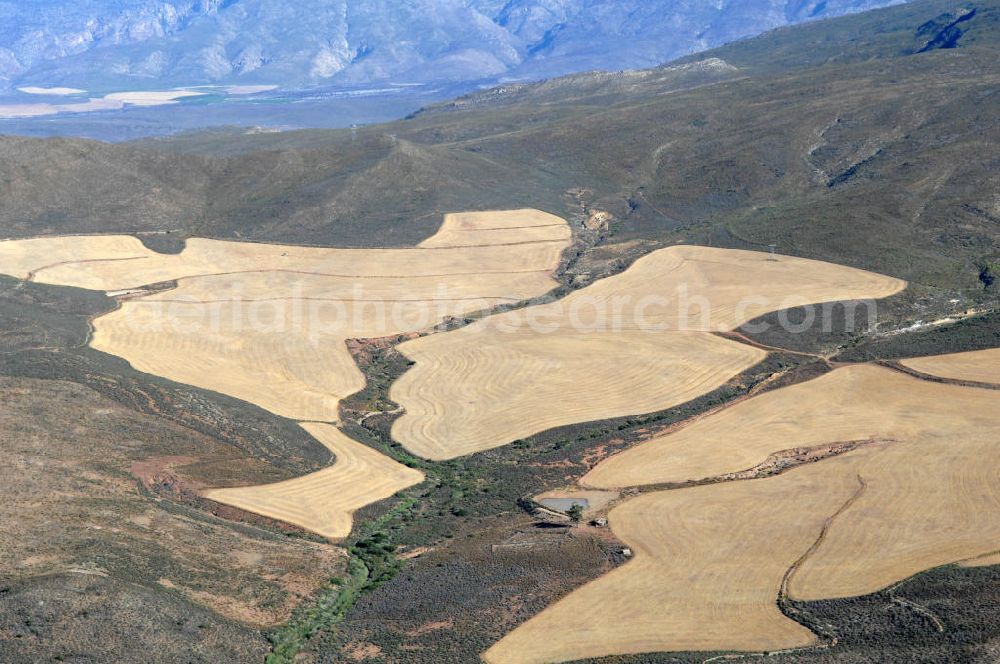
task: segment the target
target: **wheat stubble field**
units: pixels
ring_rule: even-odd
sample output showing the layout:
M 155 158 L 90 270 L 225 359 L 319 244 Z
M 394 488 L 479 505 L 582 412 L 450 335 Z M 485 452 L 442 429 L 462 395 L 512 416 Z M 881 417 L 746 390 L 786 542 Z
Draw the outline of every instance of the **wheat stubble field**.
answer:
M 179 255 L 163 255 L 147 249 L 136 238 L 120 236 L 55 237 L 0 242 L 0 272 L 44 283 L 126 293 L 119 309 L 94 321 L 93 348 L 127 359 L 138 370 L 243 399 L 289 419 L 297 420 L 338 458 L 331 468 L 281 484 L 208 492 L 211 499 L 298 525 L 331 538 L 350 533 L 350 512 L 422 481 L 422 475 L 349 440 L 336 429 L 339 400 L 363 388 L 364 380 L 347 349 L 346 339 L 380 337 L 429 329 L 444 319 L 542 295 L 558 285 L 552 275 L 573 235 L 564 219 L 535 210 L 448 214 L 438 233 L 416 247 L 404 249 L 330 249 L 192 239 Z M 173 281 L 176 287 L 143 288 Z
M 405 342 L 398 349 L 417 364 L 392 387 L 391 396 L 406 412 L 393 426 L 393 437 L 415 454 L 440 461 L 501 446 L 547 429 L 563 425 L 652 412 L 684 403 L 708 392 L 765 358 L 763 351 L 709 334 L 732 329 L 764 313 L 809 303 L 886 297 L 902 290 L 906 282 L 873 273 L 817 261 L 745 251 L 677 245 L 645 256 L 624 272 L 574 292 L 559 301 L 492 316 L 461 329 Z
M 991 349 L 980 351 L 976 351 L 938 356 L 916 358 L 903 361 L 903 365 L 911 369 L 930 375 L 948 379 L 993 384 L 1000 384 L 1000 349 Z
M 423 473 L 398 463 L 386 456 L 348 437 L 333 425 L 320 423 L 302 423 L 303 428 L 326 446 L 336 458 L 335 465 L 309 475 L 279 483 L 250 487 L 210 490 L 204 494 L 208 498 L 252 512 L 297 525 L 332 539 L 347 537 L 352 529 L 352 513 L 359 508 L 390 497 L 399 491 L 424 481 Z
M 634 560 L 567 596 L 513 631 L 483 655 L 491 664 L 549 662 L 643 652 L 706 650 L 764 651 L 810 645 L 816 635 L 778 610 L 779 595 L 805 600 L 864 595 L 929 567 L 993 554 L 1000 529 L 989 517 L 1000 505 L 1000 472 L 974 460 L 995 456 L 1000 422 L 1000 391 L 924 381 L 887 367 L 857 365 L 743 401 L 610 458 L 582 478 L 584 488 L 614 489 L 708 480 L 702 486 L 650 492 L 615 506 L 608 517 L 616 535 L 636 552 Z M 347 350 L 346 340 L 424 331 L 443 320 L 543 295 L 558 285 L 552 275 L 572 237 L 566 222 L 545 213 L 522 211 L 448 215 L 438 234 L 413 249 L 338 250 L 193 240 L 179 256 L 156 255 L 131 238 L 103 237 L 61 238 L 0 242 L 0 270 L 31 280 L 125 293 L 118 310 L 95 321 L 92 346 L 124 358 L 140 370 L 238 397 L 301 423 L 337 460 L 326 470 L 276 484 L 205 491 L 211 499 L 336 538 L 350 534 L 353 511 L 423 481 L 422 474 L 346 437 L 336 426 L 339 400 L 363 388 L 364 378 Z M 415 338 L 399 348 L 415 365 L 394 384 L 389 395 L 404 408 L 392 436 L 416 454 L 439 461 L 497 447 L 552 427 L 661 410 L 703 395 L 767 356 L 764 350 L 719 336 L 764 313 L 809 303 L 888 297 L 906 287 L 897 279 L 833 264 L 745 251 L 678 246 L 648 254 L 626 271 L 552 302 L 489 316 L 458 330 Z M 765 478 L 735 480 L 777 453 L 843 445 L 840 455 Z M 927 359 L 933 370 L 903 362 L 917 371 L 967 380 L 986 360 L 959 356 Z
M 805 627 L 783 616 L 775 603 L 785 571 L 814 540 L 827 515 L 825 509 L 834 495 L 844 501 L 855 489 L 856 482 L 848 475 L 837 475 L 835 482 L 799 473 L 784 486 L 765 486 L 761 492 L 753 481 L 641 495 L 612 510 L 609 517 L 615 533 L 635 552 L 633 560 L 574 592 L 513 631 L 483 655 L 490 664 L 537 664 L 614 655 L 667 651 L 732 650 L 761 651 L 812 644 L 816 637 Z M 789 491 L 799 493 L 801 510 L 788 515 L 781 512 Z
M 448 215 L 440 233 L 416 248 L 357 250 L 309 248 L 193 239 L 180 255 L 165 255 L 146 250 L 136 238 L 123 237 L 44 238 L 0 243 L 0 268 L 4 273 L 41 282 L 115 292 L 177 279 L 177 289 L 126 300 L 119 311 L 95 321 L 94 348 L 126 358 L 136 369 L 246 400 L 287 418 L 308 421 L 337 421 L 338 400 L 363 388 L 364 381 L 343 343 L 348 338 L 379 337 L 425 329 L 446 318 L 543 294 L 557 285 L 551 276 L 570 237 L 569 227 L 559 218 L 532 210 Z M 532 241 L 517 241 L 518 234 L 537 226 Z
M 636 550 L 636 560 L 573 593 L 515 630 L 485 655 L 493 663 L 548 662 L 623 653 L 689 650 L 757 651 L 799 647 L 816 639 L 777 609 L 780 592 L 795 600 L 834 599 L 869 594 L 927 569 L 972 558 L 993 559 L 1000 540 L 1000 465 L 994 462 L 1000 450 L 1000 391 L 922 381 L 889 368 L 856 364 L 806 382 L 749 399 L 606 460 L 580 481 L 588 487 L 609 488 L 716 479 L 717 483 L 645 494 L 610 511 L 610 523 L 617 535 Z M 775 476 L 738 481 L 730 474 L 754 468 L 776 453 L 794 448 L 804 450 L 839 443 L 852 443 L 842 455 L 802 465 Z M 623 619 L 606 631 L 606 607 L 615 607 Z
M 415 247 L 379 249 L 347 249 L 294 246 L 191 238 L 181 254 L 160 254 L 148 249 L 133 236 L 59 236 L 0 242 L 0 263 L 5 274 L 38 282 L 108 291 L 114 291 L 167 281 L 206 276 L 280 272 L 358 279 L 423 276 L 460 277 L 476 274 L 504 275 L 530 272 L 551 273 L 571 236 L 570 228 L 562 218 L 535 210 L 502 211 L 447 214 L 439 232 Z M 533 239 L 526 240 L 524 234 L 534 228 Z

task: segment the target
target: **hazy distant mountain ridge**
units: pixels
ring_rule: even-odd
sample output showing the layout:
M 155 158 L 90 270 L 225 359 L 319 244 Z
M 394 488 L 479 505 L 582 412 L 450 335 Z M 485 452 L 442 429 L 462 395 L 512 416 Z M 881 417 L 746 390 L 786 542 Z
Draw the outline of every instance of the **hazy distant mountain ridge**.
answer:
M 60 85 L 95 89 L 214 83 L 278 84 L 284 87 L 460 82 L 544 77 L 586 69 L 616 69 L 649 66 L 785 24 L 899 3 L 905 0 L 557 0 L 301 0 L 291 3 L 268 0 L 42 0 L 33 2 L 0 2 L 0 84 L 43 86 Z
M 192 17 L 215 13 L 224 0 L 204 0 L 185 2 L 155 2 L 148 0 L 78 0 L 71 2 L 56 0 L 42 0 L 32 3 L 0 2 L 0 35 L 3 41 L 0 50 L 0 74 L 7 77 L 24 73 L 40 62 L 76 55 L 105 44 L 121 45 L 141 42 L 169 35 L 184 27 Z

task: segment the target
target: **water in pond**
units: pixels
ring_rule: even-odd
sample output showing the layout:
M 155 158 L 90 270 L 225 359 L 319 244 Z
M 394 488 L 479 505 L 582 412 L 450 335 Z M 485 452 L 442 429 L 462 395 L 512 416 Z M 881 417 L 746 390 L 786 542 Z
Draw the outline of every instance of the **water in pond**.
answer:
M 566 512 L 575 505 L 580 505 L 584 510 L 590 506 L 588 500 L 583 498 L 550 498 L 539 500 L 540 504 L 549 509 L 561 512 Z

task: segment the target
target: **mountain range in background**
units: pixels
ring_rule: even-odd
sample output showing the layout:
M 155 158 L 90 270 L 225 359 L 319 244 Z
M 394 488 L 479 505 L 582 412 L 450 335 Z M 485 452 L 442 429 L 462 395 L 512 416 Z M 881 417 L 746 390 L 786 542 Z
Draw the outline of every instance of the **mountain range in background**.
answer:
M 10 86 L 68 86 L 95 90 L 242 83 L 304 87 L 318 84 L 356 86 L 447 83 L 514 78 L 534 79 L 590 69 L 619 69 L 647 67 L 783 25 L 894 4 L 900 0 L 713 0 L 417 0 L 412 2 L 359 0 L 303 0 L 292 4 L 264 0 L 49 0 L 29 3 L 0 2 L 0 75 Z
M 616 70 L 649 67 L 781 26 L 901 3 L 906 0 L 457 0 L 304 0 L 294 3 L 253 0 L 44 0 L 30 3 L 0 2 L 0 89 L 7 109 L 35 103 L 28 113 L 0 112 L 0 116 L 39 116 L 44 119 L 0 123 L 0 131 L 95 134 L 75 127 L 79 119 L 52 121 L 54 112 L 114 117 L 118 126 L 112 129 L 106 118 L 87 119 L 122 138 L 213 124 L 254 124 L 289 126 L 337 126 L 391 119 L 428 103 L 485 86 L 591 70 Z M 206 85 L 221 86 L 181 100 L 179 106 L 197 105 L 194 110 L 151 111 L 148 104 L 121 104 L 106 96 L 119 92 L 160 91 Z M 231 85 L 263 95 L 233 97 Z M 206 112 L 207 102 L 234 102 Z

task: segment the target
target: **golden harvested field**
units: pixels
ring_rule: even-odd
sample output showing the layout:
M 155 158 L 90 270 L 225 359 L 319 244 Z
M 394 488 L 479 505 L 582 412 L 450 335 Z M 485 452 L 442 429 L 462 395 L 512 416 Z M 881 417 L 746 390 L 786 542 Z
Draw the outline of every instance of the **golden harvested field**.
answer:
M 805 600 L 847 597 L 871 593 L 927 569 L 996 551 L 1000 533 L 1000 464 L 995 461 L 1000 455 L 1000 396 L 995 392 L 941 385 L 941 391 L 931 400 L 913 403 L 913 414 L 932 407 L 939 400 L 950 404 L 953 410 L 941 419 L 927 418 L 921 429 L 856 464 L 854 470 L 868 485 L 860 499 L 840 516 L 816 552 L 810 556 L 788 586 L 792 596 Z M 953 394 L 951 390 L 976 394 Z
M 0 242 L 0 272 L 25 280 L 32 280 L 38 272 L 68 264 L 81 267 L 92 261 L 105 261 L 112 260 L 130 263 L 145 259 L 152 253 L 135 237 L 127 236 L 62 236 Z M 90 276 L 82 274 L 68 282 L 59 285 L 77 285 L 81 282 L 91 283 Z M 96 290 L 106 290 L 98 286 Z
M 903 361 L 902 365 L 920 372 L 949 379 L 987 383 L 1000 384 L 1000 348 L 987 350 L 952 354 L 947 355 L 916 358 Z
M 879 366 L 861 365 L 838 369 L 822 377 L 747 400 L 604 461 L 580 482 L 589 487 L 613 488 L 718 477 L 752 468 L 779 451 L 853 441 L 863 443 L 852 451 L 765 479 L 729 481 L 644 495 L 611 511 L 613 531 L 637 551 L 636 560 L 568 596 L 507 636 L 488 653 L 491 662 L 558 661 L 543 654 L 567 651 L 575 657 L 669 650 L 772 649 L 802 644 L 774 606 L 782 583 L 792 599 L 815 600 L 867 595 L 931 567 L 970 559 L 995 560 L 1000 525 L 1000 393 L 992 390 L 931 383 Z M 605 634 L 608 611 L 624 618 Z M 649 543 L 659 527 L 663 535 Z
M 621 567 L 579 589 L 514 630 L 483 655 L 490 664 L 539 664 L 622 654 L 676 651 L 733 650 L 760 651 L 810 645 L 816 639 L 808 629 L 784 616 L 775 603 L 785 572 L 815 540 L 830 512 L 852 495 L 858 483 L 849 473 L 834 474 L 833 482 L 821 473 L 795 471 L 782 483 L 761 480 L 646 494 L 611 510 L 608 519 L 616 535 L 634 551 L 634 558 Z
M 659 250 L 639 259 L 625 272 L 599 281 L 558 301 L 492 317 L 487 327 L 519 328 L 527 325 L 548 326 L 558 330 L 569 325 L 587 329 L 615 329 L 727 331 L 766 313 L 803 304 L 866 298 L 885 298 L 906 288 L 905 281 L 865 271 L 824 262 L 748 251 L 682 245 Z
M 124 302 L 121 309 L 97 320 L 91 347 L 124 358 L 137 370 L 229 395 L 255 404 L 280 416 L 301 420 L 337 421 L 339 399 L 364 387 L 364 379 L 344 345 L 344 336 L 321 334 L 313 341 L 281 329 L 269 331 L 247 324 L 241 329 L 228 324 L 209 331 L 203 306 L 181 306 L 169 311 L 159 304 L 139 299 Z M 219 306 L 219 320 L 245 322 L 232 303 Z M 192 333 L 185 331 L 182 325 L 191 324 Z
M 337 421 L 339 400 L 364 388 L 364 378 L 347 350 L 345 339 L 378 337 L 421 330 L 432 326 L 443 318 L 506 303 L 551 288 L 546 274 L 473 276 L 449 289 L 448 299 L 434 300 L 440 278 L 379 279 L 361 288 L 356 280 L 271 273 L 186 279 L 176 290 L 124 302 L 120 310 L 96 320 L 92 347 L 126 358 L 136 369 L 246 400 L 280 415 L 296 420 Z M 298 292 L 310 294 L 286 299 L 278 294 Z M 508 292 L 503 298 L 491 293 Z M 395 294 L 398 300 L 384 299 Z M 478 292 L 486 296 L 465 295 Z
M 708 392 L 765 357 L 763 352 L 709 335 L 711 331 L 730 330 L 766 312 L 807 303 L 888 296 L 906 287 L 904 282 L 868 272 L 820 262 L 744 251 L 681 246 L 661 250 L 642 258 L 623 274 L 604 279 L 559 301 L 492 316 L 460 330 L 409 341 L 398 348 L 417 364 L 392 387 L 391 396 L 406 412 L 394 425 L 393 436 L 413 453 L 433 459 L 447 459 L 488 449 L 561 425 L 650 412 L 675 406 Z
M 0 243 L 0 271 L 43 282 L 103 290 L 123 290 L 164 281 L 181 280 L 177 289 L 123 302 L 121 309 L 96 321 L 93 347 L 123 357 L 139 370 L 241 398 L 292 420 L 337 421 L 339 399 L 363 388 L 363 379 L 343 343 L 349 338 L 381 337 L 428 328 L 446 318 L 540 295 L 557 285 L 551 275 L 571 237 L 569 226 L 560 218 L 533 209 L 448 215 L 439 233 L 415 248 L 360 250 L 310 248 L 192 239 L 180 255 L 161 255 L 144 248 L 136 238 L 118 236 L 45 238 Z M 527 233 L 532 239 L 514 244 L 511 239 Z
M 0 272 L 21 278 L 32 276 L 38 282 L 108 291 L 116 291 L 166 281 L 213 275 L 233 275 L 275 272 L 354 279 L 367 286 L 367 280 L 379 277 L 441 277 L 444 284 L 461 283 L 465 277 L 492 274 L 497 286 L 502 286 L 504 275 L 527 273 L 551 273 L 571 239 L 571 232 L 564 219 L 534 210 L 448 214 L 440 232 L 416 247 L 396 249 L 352 249 L 316 248 L 190 238 L 184 251 L 175 255 L 158 254 L 144 247 L 138 239 L 128 236 L 80 236 L 41 238 L 0 242 Z M 516 226 L 521 241 L 513 242 L 510 231 L 496 232 L 496 226 Z M 556 285 L 550 278 L 547 291 Z
M 332 425 L 317 423 L 302 423 L 303 427 L 336 456 L 336 463 L 329 468 L 298 478 L 274 484 L 252 487 L 210 490 L 204 494 L 208 498 L 258 514 L 290 523 L 330 538 L 345 538 L 352 529 L 352 513 L 363 506 L 388 498 L 399 491 L 424 481 L 423 473 L 398 463 L 378 452 L 349 438 Z
M 614 488 L 703 479 L 754 468 L 771 454 L 787 449 L 813 447 L 842 441 L 889 440 L 904 442 L 941 437 L 959 445 L 960 432 L 992 431 L 1000 424 L 1000 413 L 991 412 L 1000 402 L 1000 393 L 921 381 L 883 367 L 860 365 L 839 369 L 813 380 L 762 395 L 740 403 L 710 417 L 703 418 L 674 433 L 654 439 L 605 460 L 580 480 L 583 485 L 599 488 Z
M 440 461 L 488 449 L 558 426 L 653 411 L 681 404 L 709 391 L 767 356 L 764 351 L 707 334 L 687 332 L 651 333 L 635 330 L 615 332 L 583 332 L 567 329 L 548 334 L 529 329 L 484 338 L 488 333 L 449 333 L 424 337 L 401 345 L 402 352 L 417 363 L 392 386 L 390 397 L 406 409 L 392 428 L 393 437 L 419 456 Z
M 329 249 L 192 239 L 179 255 L 162 255 L 146 249 L 136 238 L 121 236 L 60 237 L 0 242 L 0 272 L 40 282 L 109 291 L 127 291 L 151 284 L 177 280 L 177 288 L 122 300 L 120 309 L 95 321 L 92 347 L 125 358 L 138 370 L 246 400 L 281 416 L 301 421 L 337 422 L 339 400 L 365 387 L 363 376 L 347 350 L 346 339 L 380 337 L 429 329 L 444 319 L 542 295 L 558 285 L 552 276 L 573 234 L 564 219 L 532 209 L 447 215 L 439 233 L 416 247 L 404 249 Z M 345 536 L 350 528 L 350 511 L 415 483 L 411 470 L 391 465 L 379 469 L 374 451 L 366 454 L 340 440 L 337 445 L 338 462 L 329 470 L 279 485 L 212 492 L 213 498 L 333 536 Z M 335 487 L 334 499 L 323 496 Z M 333 435 L 320 428 L 327 441 Z
M 448 214 L 442 226 L 436 234 L 419 245 L 424 248 L 429 248 L 475 246 L 485 244 L 491 245 L 516 244 L 544 241 L 568 241 L 572 234 L 563 219 L 547 213 L 529 209 L 527 210 L 501 211 L 491 212 L 488 224 L 482 221 L 482 213 L 470 212 Z
M 962 567 L 967 567 L 971 568 L 992 566 L 1000 564 L 1000 552 L 996 552 L 990 554 L 961 561 L 959 565 Z

